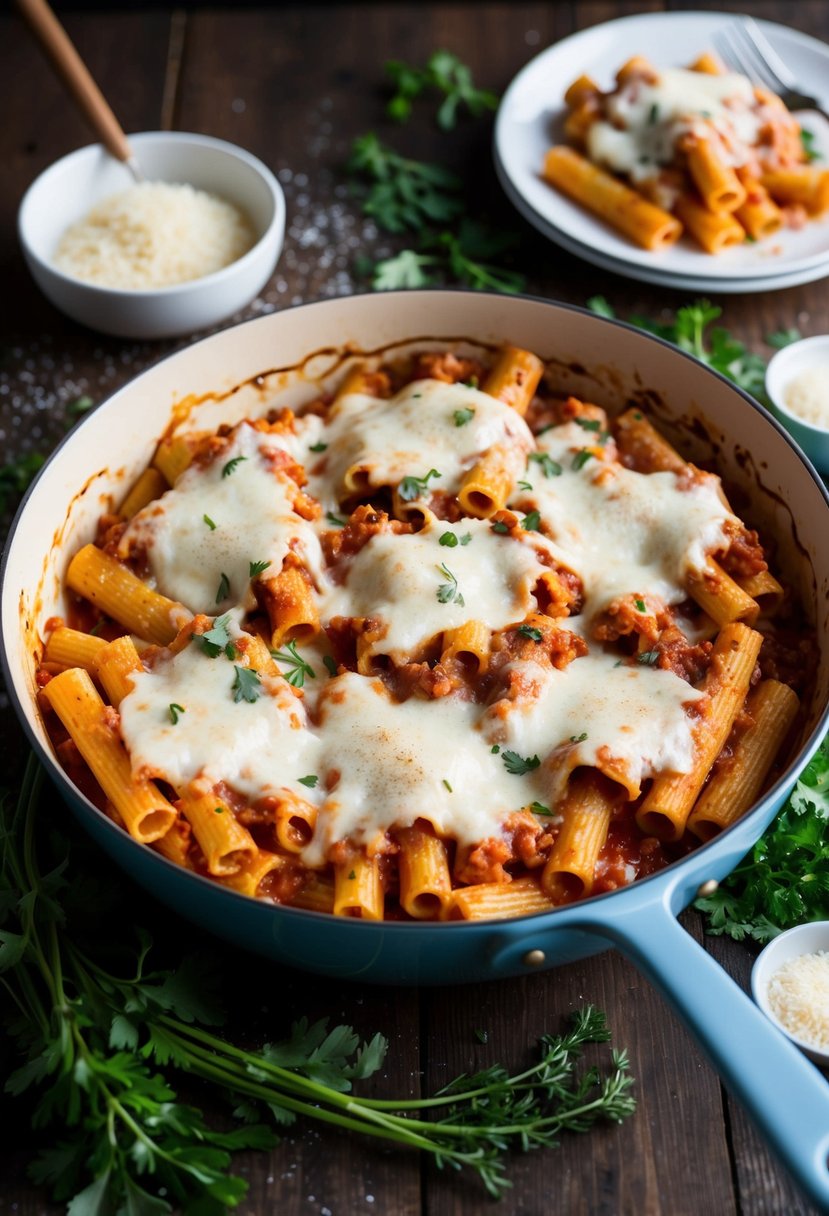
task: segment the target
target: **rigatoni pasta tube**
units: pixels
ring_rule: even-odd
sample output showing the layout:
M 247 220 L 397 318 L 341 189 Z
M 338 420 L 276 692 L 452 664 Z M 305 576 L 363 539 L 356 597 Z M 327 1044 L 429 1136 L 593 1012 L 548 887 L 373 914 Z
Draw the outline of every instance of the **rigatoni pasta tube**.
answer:
M 629 458 L 633 468 L 640 472 L 648 473 L 668 471 L 678 473 L 684 472 L 688 467 L 687 463 L 664 437 L 656 429 L 639 409 L 632 408 L 619 415 L 614 424 L 614 436 L 620 453 Z
M 153 465 L 163 476 L 171 488 L 179 477 L 192 462 L 194 441 L 181 437 L 168 436 L 160 442 L 153 459 Z
M 377 855 L 369 859 L 364 853 L 354 854 L 348 862 L 334 865 L 334 898 L 333 909 L 334 915 L 355 917 L 373 920 L 382 920 L 384 907 L 379 861 Z
M 138 478 L 129 491 L 119 507 L 119 515 L 124 519 L 130 519 L 148 504 L 161 496 L 168 487 L 167 479 L 159 469 L 149 466 Z
M 768 237 L 781 228 L 783 221 L 783 213 L 759 181 L 751 177 L 741 175 L 746 191 L 745 201 L 735 211 L 735 217 L 753 240 L 761 240 Z
M 238 870 L 233 874 L 227 875 L 221 880 L 223 884 L 243 894 L 253 898 L 262 898 L 268 894 L 268 879 L 272 881 L 276 874 L 286 866 L 286 857 L 263 850 L 259 850 L 251 856 L 245 856 Z
M 482 384 L 482 391 L 512 408 L 522 416 L 526 413 L 544 371 L 544 364 L 536 355 L 522 348 L 508 345 L 501 350 L 495 363 Z
M 65 727 L 104 793 L 119 814 L 131 836 L 142 843 L 150 843 L 164 836 L 176 818 L 176 811 L 151 780 L 133 776 L 128 755 L 110 715 L 112 711 L 104 703 L 87 672 L 79 668 L 72 668 L 53 678 L 41 691 Z
M 98 656 L 96 666 L 98 676 L 112 704 L 117 707 L 123 699 L 133 688 L 132 675 L 144 669 L 134 643 L 128 635 L 106 644 Z
M 291 641 L 308 641 L 320 631 L 319 616 L 309 579 L 301 566 L 291 563 L 289 554 L 282 569 L 275 577 L 260 580 L 265 605 L 270 621 L 272 633 L 271 646 L 276 649 Z
M 504 507 L 511 491 L 514 479 L 510 463 L 504 446 L 495 444 L 465 475 L 457 496 L 461 506 L 468 514 L 478 518 L 487 518 Z
M 44 649 L 44 662 L 65 667 L 81 667 L 90 672 L 95 673 L 97 657 L 107 644 L 104 639 L 64 626 L 59 626 L 50 633 Z
M 481 920 L 495 918 L 499 919 L 521 916 L 548 910 L 555 905 L 540 888 L 534 878 L 525 876 L 508 883 L 483 883 L 455 889 L 446 919 Z
M 181 810 L 187 819 L 205 858 L 209 873 L 219 878 L 236 873 L 247 859 L 252 858 L 258 851 L 256 845 L 247 829 L 239 823 L 226 803 L 211 790 L 205 791 L 194 784 L 182 791 L 180 801 Z
M 700 201 L 688 195 L 681 195 L 675 205 L 675 212 L 689 233 L 706 252 L 716 254 L 729 247 L 742 243 L 745 238 L 745 230 L 730 212 L 724 211 L 715 212 L 710 210 Z
M 761 183 L 776 202 L 783 205 L 794 204 L 801 204 L 811 216 L 818 216 L 829 210 L 829 170 L 816 168 L 812 166 L 801 166 L 792 168 L 763 172 L 760 178 Z
M 744 814 L 756 799 L 779 749 L 789 732 L 799 708 L 799 699 L 790 687 L 775 680 L 766 680 L 757 686 L 747 700 L 746 709 L 753 722 L 738 739 L 731 756 L 723 760 L 713 774 L 688 819 L 687 830 L 706 842 Z
M 720 626 L 736 621 L 754 624 L 759 614 L 759 605 L 714 559 L 709 557 L 702 575 L 690 574 L 687 580 L 688 592 L 698 605 Z
M 435 919 L 443 915 L 450 905 L 452 897 L 451 880 L 445 846 L 430 827 L 417 824 L 397 832 L 397 840 L 400 849 L 399 858 L 400 901 L 404 910 L 415 919 Z
M 688 169 L 705 207 L 714 212 L 734 212 L 746 201 L 746 190 L 732 167 L 723 161 L 712 141 L 708 139 L 695 139 L 687 142 L 685 149 Z
M 443 633 L 441 663 L 445 664 L 455 659 L 479 674 L 484 674 L 488 666 L 491 641 L 491 630 L 483 621 L 471 620 L 456 628 Z
M 643 248 L 654 250 L 668 247 L 677 241 L 682 232 L 682 225 L 674 216 L 649 202 L 636 192 L 568 147 L 561 145 L 550 149 L 546 155 L 543 175 L 546 181 L 610 224 Z
M 560 808 L 563 823 L 541 875 L 541 887 L 545 894 L 557 904 L 589 895 L 593 885 L 595 865 L 600 851 L 606 840 L 614 802 L 613 786 L 593 770 L 582 770 L 571 775 L 563 803 Z
M 725 744 L 737 714 L 744 703 L 763 638 L 761 634 L 740 623 L 726 625 L 719 634 L 712 653 L 710 666 L 701 687 L 705 697 L 700 717 L 693 731 L 694 755 L 692 770 L 687 773 L 665 773 L 657 775 L 636 816 L 636 822 L 642 832 L 667 840 L 677 840 L 683 835 L 688 817 L 713 763 Z
M 175 615 L 187 613 L 183 606 L 165 597 L 152 589 L 117 560 L 90 543 L 80 549 L 69 564 L 66 577 L 68 586 L 140 638 L 161 645 L 169 643 L 177 635 Z

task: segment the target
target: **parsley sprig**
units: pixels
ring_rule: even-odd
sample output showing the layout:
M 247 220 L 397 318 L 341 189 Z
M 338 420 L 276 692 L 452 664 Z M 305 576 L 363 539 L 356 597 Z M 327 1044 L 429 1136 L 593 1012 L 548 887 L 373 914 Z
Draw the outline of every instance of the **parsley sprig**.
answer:
M 432 467 L 422 478 L 412 475 L 405 476 L 401 481 L 398 488 L 399 497 L 404 501 L 412 501 L 422 497 L 428 490 L 428 484 L 431 479 L 440 479 L 441 473 Z
M 406 248 L 388 258 L 364 265 L 375 290 L 409 289 L 454 282 L 478 290 L 492 290 L 507 294 L 521 292 L 525 286 L 525 277 L 518 272 L 506 269 L 493 261 L 516 244 L 513 234 L 496 230 L 483 223 L 464 217 L 455 231 L 427 232 L 421 235 L 419 249 Z
M 76 864 L 87 845 L 68 838 L 47 815 L 40 797 L 44 774 L 31 758 L 15 812 L 5 805 L 0 849 L 0 970 L 3 975 L 9 1043 L 22 1061 L 8 1076 L 5 1089 L 14 1096 L 33 1090 L 35 1127 L 54 1137 L 31 1164 L 30 1175 L 76 1216 L 120 1211 L 141 1216 L 166 1216 L 175 1209 L 216 1214 L 238 1205 L 247 1193 L 247 1181 L 231 1172 L 231 1153 L 248 1149 L 268 1151 L 276 1140 L 263 1118 L 289 1127 L 299 1116 L 422 1150 L 440 1164 L 474 1171 L 493 1197 L 505 1191 L 504 1152 L 556 1145 L 563 1130 L 586 1131 L 601 1119 L 622 1122 L 635 1108 L 626 1052 L 612 1052 L 609 1068 L 583 1067 L 585 1045 L 610 1040 L 603 1014 L 589 1006 L 577 1012 L 565 1034 L 542 1036 L 536 1061 L 513 1077 L 499 1065 L 457 1078 L 431 1099 L 361 1099 L 351 1092 L 353 1084 L 373 1074 L 383 1063 L 388 1043 L 379 1033 L 363 1045 L 350 1027 L 298 1019 L 287 1040 L 252 1050 L 238 1047 L 213 1030 L 223 1021 L 216 995 L 222 983 L 213 961 L 190 955 L 171 971 L 150 969 L 151 937 L 140 928 L 132 956 L 116 967 L 101 924 L 116 924 L 120 953 L 129 896 L 116 879 L 95 890 Z M 175 1073 L 184 1072 L 231 1099 L 236 1126 L 217 1131 L 198 1108 L 178 1101 Z
M 284 650 L 277 651 L 271 650 L 271 655 L 277 662 L 285 665 L 287 670 L 282 673 L 287 682 L 295 687 L 303 688 L 306 676 L 311 679 L 315 678 L 315 671 L 307 661 L 298 653 L 296 640 L 287 642 Z
M 459 193 L 462 183 L 458 176 L 442 166 L 413 160 L 402 156 L 380 141 L 374 133 L 369 132 L 355 139 L 347 165 L 347 170 L 354 180 L 364 213 L 371 216 L 380 227 L 390 232 L 419 231 L 427 224 L 445 224 L 457 218 L 465 208 Z
M 450 580 L 439 585 L 436 592 L 437 599 L 441 604 L 452 603 L 456 603 L 461 607 L 465 606 L 464 598 L 459 590 L 457 578 L 446 565 L 444 562 L 436 567 L 440 573 Z
M 707 915 L 709 934 L 725 934 L 737 940 L 748 938 L 764 943 L 783 930 L 806 921 L 829 918 L 829 740 L 828 736 L 807 766 L 780 814 L 746 856 L 712 895 L 697 900 L 695 906 Z
M 473 117 L 497 109 L 498 96 L 489 90 L 479 89 L 474 86 L 471 70 L 457 56 L 446 50 L 438 50 L 431 55 L 424 68 L 418 68 L 400 61 L 386 62 L 386 72 L 391 78 L 395 91 L 387 106 L 387 114 L 400 123 L 407 121 L 412 111 L 412 101 L 426 91 L 435 90 L 443 94 L 443 99 L 437 112 L 436 121 L 443 130 L 454 129 L 459 109 L 464 106 Z

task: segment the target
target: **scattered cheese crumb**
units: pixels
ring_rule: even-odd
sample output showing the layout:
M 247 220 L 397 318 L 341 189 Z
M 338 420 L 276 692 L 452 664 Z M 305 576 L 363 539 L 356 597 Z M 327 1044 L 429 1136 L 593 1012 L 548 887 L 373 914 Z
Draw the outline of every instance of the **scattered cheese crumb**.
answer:
M 239 259 L 255 242 L 255 235 L 247 217 L 233 204 L 185 184 L 144 182 L 102 201 L 83 218 L 63 232 L 53 262 L 58 269 L 77 278 L 106 287 L 137 290 L 165 287 L 204 277 Z
M 823 363 L 803 370 L 786 385 L 784 395 L 785 403 L 789 410 L 798 417 L 815 426 L 829 429 L 829 364 Z
M 829 951 L 818 951 L 790 959 L 773 974 L 769 983 L 768 996 L 771 1009 L 784 1027 L 806 1045 L 821 1051 L 829 1051 Z

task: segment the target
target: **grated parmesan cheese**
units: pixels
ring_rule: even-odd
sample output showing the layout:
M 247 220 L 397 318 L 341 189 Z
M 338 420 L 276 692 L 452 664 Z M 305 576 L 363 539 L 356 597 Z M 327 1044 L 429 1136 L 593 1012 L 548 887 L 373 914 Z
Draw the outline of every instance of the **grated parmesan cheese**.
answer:
M 772 975 L 768 989 L 769 1004 L 776 1017 L 787 1030 L 808 1046 L 821 1051 L 829 1051 L 829 951 L 820 950 L 790 959 Z
M 829 429 L 829 364 L 824 362 L 812 367 L 807 368 L 794 377 L 785 388 L 784 398 L 786 406 L 793 414 L 814 426 Z
M 54 264 L 60 270 L 79 279 L 106 287 L 137 290 L 166 287 L 204 277 L 241 258 L 257 240 L 249 220 L 237 206 L 186 184 L 145 182 L 105 199 L 63 233 L 55 253 Z

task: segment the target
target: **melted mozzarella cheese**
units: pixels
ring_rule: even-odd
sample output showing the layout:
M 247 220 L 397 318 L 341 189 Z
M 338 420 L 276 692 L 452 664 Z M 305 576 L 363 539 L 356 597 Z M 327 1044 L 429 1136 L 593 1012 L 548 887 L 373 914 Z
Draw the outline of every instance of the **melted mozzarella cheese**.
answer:
M 501 755 L 495 754 L 479 730 L 480 706 L 451 696 L 430 702 L 414 697 L 403 703 L 394 702 L 380 680 L 347 673 L 330 682 L 321 701 L 320 731 L 324 743 L 320 771 L 325 786 L 335 781 L 321 807 L 316 833 L 303 858 L 310 865 L 322 864 L 332 843 L 347 837 L 368 845 L 393 825 L 408 826 L 421 817 L 431 822 L 437 831 L 468 845 L 500 833 L 504 816 L 542 798 L 543 788 L 535 771 L 523 777 L 508 774 Z
M 193 465 L 184 472 L 174 487 L 133 518 L 120 541 L 120 552 L 127 554 L 133 542 L 145 551 L 157 588 L 165 595 L 186 605 L 193 612 L 214 613 L 238 602 L 252 608 L 250 564 L 269 561 L 272 574 L 278 572 L 290 547 L 295 550 L 319 579 L 323 562 L 319 542 L 312 525 L 294 513 L 289 495 L 295 491 L 295 485 L 270 467 L 267 453 L 301 448 L 297 436 L 264 434 L 243 423 L 228 447 L 207 466 Z M 222 575 L 227 581 L 226 594 L 218 596 Z M 227 475 L 228 462 L 241 458 Z
M 493 631 L 520 620 L 537 607 L 532 591 L 537 579 L 548 567 L 540 562 L 537 549 L 551 549 L 542 536 L 527 532 L 521 538 L 494 533 L 489 522 L 466 518 L 453 525 L 434 518 L 419 534 L 378 533 L 355 556 L 345 581 L 326 598 L 325 616 L 372 617 L 385 626 L 383 636 L 372 644 L 371 653 L 387 654 L 402 663 L 430 639 L 474 619 L 485 621 Z M 455 537 L 455 546 L 442 544 L 440 538 Z
M 693 131 L 702 137 L 706 134 L 705 119 L 724 139 L 724 146 L 718 150 L 733 164 L 744 164 L 748 158 L 748 147 L 756 143 L 762 120 L 757 114 L 753 88 L 749 80 L 742 75 L 726 73 L 714 75 L 680 69 L 664 69 L 653 84 L 636 78 L 606 100 L 609 121 L 601 120 L 591 125 L 586 139 L 589 158 L 640 181 L 652 176 L 659 166 L 670 163 L 674 158 L 677 141 L 683 133 Z
M 537 469 L 533 476 L 533 489 L 523 501 L 530 502 L 540 511 L 561 561 L 579 573 L 583 582 L 588 613 L 599 612 L 618 596 L 651 593 L 670 605 L 686 598 L 685 584 L 688 573 L 702 571 L 707 554 L 726 544 L 724 525 L 737 520 L 723 503 L 718 479 L 712 476 L 685 486 L 673 472 L 643 474 L 590 456 L 578 469 L 573 467 L 575 455 L 595 439 L 574 421 L 546 431 L 538 437 L 538 449 L 547 453 L 562 468 L 561 476 L 546 477 Z
M 285 787 L 306 797 L 314 794 L 297 780 L 316 771 L 318 740 L 308 726 L 304 703 L 282 678 L 261 675 L 262 693 L 254 703 L 234 700 L 235 664 L 223 654 L 210 659 L 195 641 L 175 656 L 161 658 L 151 670 L 133 675 L 133 690 L 120 702 L 121 731 L 131 757 L 133 771 L 159 777 L 179 790 L 198 777 L 213 784 L 223 781 L 251 801 Z M 227 624 L 231 639 L 243 636 L 233 614 Z M 169 706 L 182 707 L 174 725 Z
M 429 490 L 457 491 L 463 474 L 485 450 L 495 445 L 504 445 L 514 465 L 513 477 L 520 473 L 526 452 L 533 447 L 533 438 L 524 420 L 514 410 L 481 391 L 462 384 L 451 384 L 429 379 L 412 382 L 388 400 L 356 393 L 346 395 L 336 408 L 327 431 L 327 473 L 337 487 L 345 486 L 347 474 L 357 469 L 366 475 L 370 486 L 395 486 L 406 476 L 423 477 L 433 468 L 441 475 L 429 481 Z M 472 417 L 458 425 L 456 411 L 473 410 Z
M 483 727 L 487 740 L 506 746 L 524 756 L 539 756 L 552 783 L 545 793 L 554 800 L 562 794 L 567 775 L 577 765 L 614 768 L 623 772 L 633 788 L 657 771 L 689 772 L 694 754 L 692 730 L 693 720 L 685 710 L 703 695 L 673 673 L 656 667 L 620 665 L 617 654 L 605 653 L 594 646 L 590 653 L 573 661 L 563 671 L 542 669 L 537 664 L 515 661 L 505 672 L 522 691 L 514 699 L 497 701 L 486 712 Z

